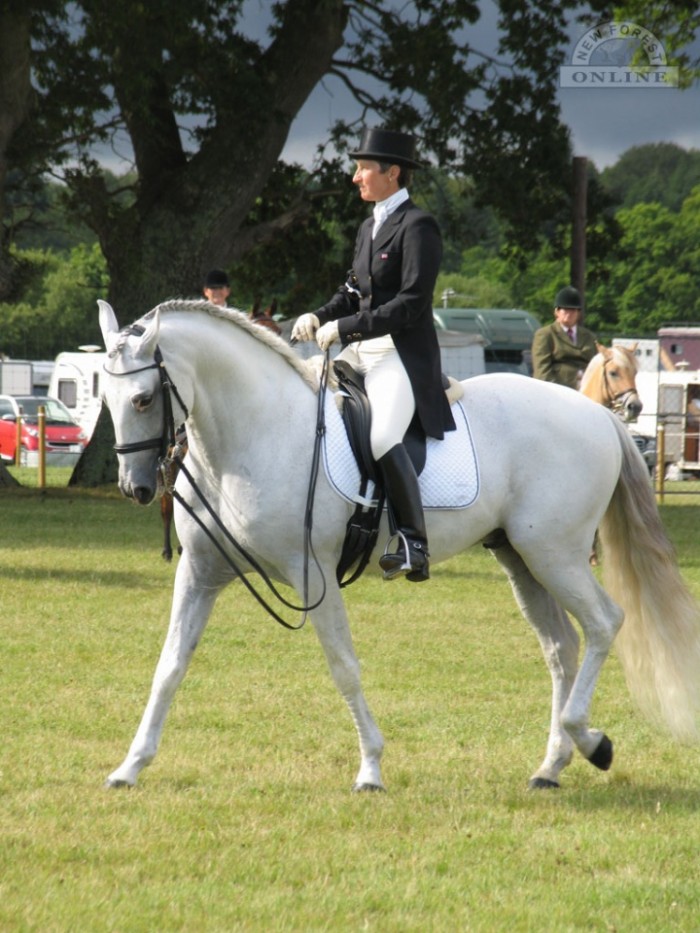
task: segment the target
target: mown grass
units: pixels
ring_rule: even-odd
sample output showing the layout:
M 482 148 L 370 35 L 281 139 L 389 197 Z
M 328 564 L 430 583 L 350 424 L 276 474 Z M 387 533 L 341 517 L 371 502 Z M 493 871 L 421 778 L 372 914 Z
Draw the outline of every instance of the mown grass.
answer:
M 435 570 L 431 583 L 419 588 L 367 578 L 347 589 L 347 599 L 367 697 L 387 741 L 384 768 L 387 794 L 353 795 L 349 790 L 359 762 L 354 727 L 331 682 L 311 626 L 295 634 L 281 629 L 237 586 L 223 594 L 170 714 L 159 755 L 133 791 L 106 790 L 103 778 L 123 759 L 142 713 L 167 624 L 173 568 L 160 560 L 160 516 L 119 499 L 114 490 L 0 490 L 4 534 L 0 543 L 3 737 L 0 765 L 0 929 L 11 931 L 275 931 L 689 931 L 699 929 L 700 751 L 675 745 L 649 728 L 632 707 L 615 657 L 606 665 L 594 703 L 592 720 L 617 743 L 613 770 L 601 774 L 577 756 L 556 792 L 529 793 L 526 781 L 543 756 L 548 728 L 550 683 L 536 641 L 522 620 L 496 562 L 479 547 Z M 693 592 L 700 598 L 699 505 L 669 499 L 661 510 Z

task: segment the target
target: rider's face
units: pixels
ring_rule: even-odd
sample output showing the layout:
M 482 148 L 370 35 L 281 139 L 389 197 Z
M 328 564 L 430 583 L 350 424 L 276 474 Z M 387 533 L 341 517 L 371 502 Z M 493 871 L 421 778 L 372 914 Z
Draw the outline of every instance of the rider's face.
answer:
M 391 165 L 386 172 L 382 172 L 379 162 L 367 160 L 359 160 L 356 165 L 356 170 L 353 177 L 353 182 L 358 186 L 360 195 L 363 200 L 375 203 L 386 199 L 398 190 L 399 166 Z

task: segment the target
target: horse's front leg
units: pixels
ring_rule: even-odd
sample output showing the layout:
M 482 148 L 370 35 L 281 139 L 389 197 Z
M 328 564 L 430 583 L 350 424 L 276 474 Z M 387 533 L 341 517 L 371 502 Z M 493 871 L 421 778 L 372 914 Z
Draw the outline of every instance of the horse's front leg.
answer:
M 156 754 L 166 718 L 173 696 L 184 677 L 221 587 L 203 586 L 201 582 L 201 574 L 196 574 L 188 559 L 182 558 L 177 568 L 169 628 L 155 672 L 149 699 L 140 724 L 126 757 L 122 764 L 108 776 L 105 784 L 109 787 L 134 786 L 141 770 L 152 761 Z
M 382 735 L 377 726 L 366 703 L 361 686 L 359 663 L 354 650 L 345 607 L 338 587 L 333 583 L 329 588 L 323 603 L 313 614 L 312 620 L 326 657 L 334 683 L 348 705 L 358 733 L 361 760 L 359 770 L 353 787 L 355 791 L 384 790 L 380 766 L 384 743 Z

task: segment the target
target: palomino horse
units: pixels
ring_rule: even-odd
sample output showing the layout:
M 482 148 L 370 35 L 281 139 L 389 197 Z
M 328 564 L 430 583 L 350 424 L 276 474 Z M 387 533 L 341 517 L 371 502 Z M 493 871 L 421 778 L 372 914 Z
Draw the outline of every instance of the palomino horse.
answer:
M 636 343 L 630 347 L 615 346 L 609 349 L 597 342 L 597 353 L 591 360 L 583 374 L 579 391 L 587 397 L 609 408 L 617 414 L 626 422 L 635 421 L 642 410 L 642 403 L 637 391 L 636 382 L 637 364 L 635 355 Z
M 169 446 L 171 425 L 186 422 L 189 450 L 176 480 L 176 527 L 183 549 L 176 572 L 170 624 L 143 717 L 124 762 L 106 779 L 109 786 L 132 785 L 156 754 L 170 703 L 184 676 L 220 590 L 255 569 L 269 579 L 290 584 L 306 604 L 336 685 L 347 703 L 359 735 L 360 765 L 354 789 L 382 789 L 380 762 L 384 742 L 364 698 L 346 613 L 335 573 L 352 504 L 335 489 L 323 468 L 317 472 L 314 496 L 309 494 L 321 402 L 318 375 L 279 338 L 236 312 L 200 302 L 167 301 L 121 332 L 110 305 L 100 300 L 100 320 L 108 355 L 103 391 L 115 425 L 121 491 L 145 506 L 156 494 L 159 453 Z M 588 722 L 597 677 L 617 635 L 630 688 L 643 709 L 663 721 L 676 738 L 696 738 L 700 682 L 700 613 L 683 583 L 659 517 L 645 465 L 623 425 L 607 409 L 568 389 L 513 374 L 495 374 L 465 380 L 463 400 L 477 462 L 478 492 L 469 507 L 428 509 L 428 535 L 434 564 L 480 542 L 490 547 L 506 574 L 522 612 L 537 634 L 553 683 L 551 725 L 545 758 L 530 780 L 533 787 L 554 787 L 576 749 L 595 766 L 606 770 L 612 762 L 612 743 Z M 607 592 L 598 584 L 588 564 L 589 545 L 598 526 L 606 553 Z M 304 519 L 313 516 L 313 564 L 309 567 Z M 567 613 L 579 620 L 585 648 L 579 667 L 579 637 Z M 412 586 L 406 581 L 385 585 L 402 586 L 409 600 Z M 385 518 L 380 532 L 389 537 Z

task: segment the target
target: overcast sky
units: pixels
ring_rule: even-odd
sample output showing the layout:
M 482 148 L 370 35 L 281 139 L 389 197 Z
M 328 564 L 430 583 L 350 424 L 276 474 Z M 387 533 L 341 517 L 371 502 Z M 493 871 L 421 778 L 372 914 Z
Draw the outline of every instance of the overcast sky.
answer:
M 614 163 L 631 146 L 659 142 L 674 142 L 688 149 L 700 149 L 700 84 L 696 82 L 691 88 L 682 91 L 674 87 L 632 87 L 626 86 L 584 88 L 580 86 L 558 89 L 563 122 L 570 128 L 575 155 L 588 157 L 600 170 Z M 315 148 L 324 137 L 327 127 L 334 118 L 356 115 L 357 107 L 340 83 L 328 81 L 316 89 L 293 125 L 283 158 L 309 165 Z M 492 0 L 482 0 L 482 18 L 468 31 L 469 41 L 474 47 L 484 50 L 496 50 L 496 12 Z M 601 44 L 590 60 L 592 64 L 605 58 L 605 50 L 629 49 L 629 43 L 613 41 Z M 575 26 L 571 32 L 571 44 L 567 52 L 567 63 L 572 63 L 574 51 L 579 40 L 585 37 L 585 30 Z M 263 0 L 248 0 L 250 23 L 262 15 Z
M 579 86 L 558 88 L 563 122 L 569 127 L 575 155 L 588 157 L 600 170 L 615 163 L 624 152 L 632 146 L 660 142 L 674 142 L 687 149 L 700 149 L 700 83 L 696 82 L 692 87 L 683 91 L 673 87 L 633 87 L 626 86 L 586 88 Z M 333 78 L 326 78 L 314 91 L 294 122 L 282 158 L 311 168 L 316 148 L 327 139 L 329 126 L 338 118 L 353 120 L 360 116 L 359 106 L 342 83 Z M 465 32 L 471 46 L 483 52 L 495 53 L 497 45 L 497 10 L 493 0 L 481 0 L 482 17 Z M 245 0 L 239 28 L 250 37 L 264 44 L 270 39 L 266 34 L 271 0 Z M 591 64 L 616 58 L 617 64 L 628 64 L 629 42 L 601 42 L 590 58 Z M 573 26 L 570 35 L 570 45 L 566 52 L 566 62 L 572 65 L 578 42 L 586 37 L 584 28 Z M 104 164 L 118 173 L 128 167 L 111 152 L 101 153 Z M 121 139 L 121 156 L 128 158 L 130 148 L 126 139 Z M 696 44 L 700 55 L 700 38 Z

